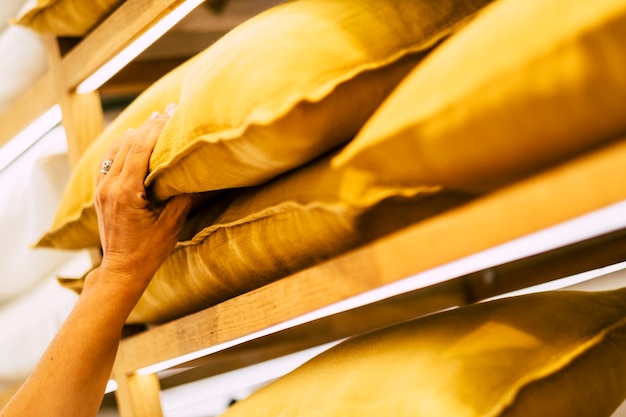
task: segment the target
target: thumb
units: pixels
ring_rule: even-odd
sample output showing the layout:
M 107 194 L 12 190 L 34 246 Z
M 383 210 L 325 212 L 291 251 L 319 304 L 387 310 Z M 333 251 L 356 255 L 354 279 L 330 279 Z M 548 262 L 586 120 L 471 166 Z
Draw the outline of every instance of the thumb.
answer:
M 172 197 L 166 204 L 161 211 L 159 218 L 176 222 L 174 225 L 177 230 L 180 230 L 193 204 L 193 197 L 189 194 L 183 194 Z

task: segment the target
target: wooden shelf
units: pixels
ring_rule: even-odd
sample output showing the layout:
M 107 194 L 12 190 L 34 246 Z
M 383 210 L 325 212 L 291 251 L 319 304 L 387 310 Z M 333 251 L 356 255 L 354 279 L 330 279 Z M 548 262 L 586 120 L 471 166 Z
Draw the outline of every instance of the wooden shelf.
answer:
M 157 327 L 127 339 L 121 343 L 117 369 L 129 375 L 145 367 L 209 348 L 218 352 L 253 340 L 263 332 L 333 304 L 444 265 L 549 227 L 626 200 L 626 188 L 622 185 L 626 174 L 626 140 L 601 150 L 408 228 L 394 235 L 332 260 L 197 313 Z M 407 298 L 407 303 L 416 305 L 415 310 L 401 308 L 399 313 L 371 323 L 371 327 L 382 326 L 409 316 L 415 316 L 560 277 L 562 273 L 573 273 L 626 258 L 623 251 L 606 252 L 607 245 L 615 247 L 616 238 L 624 246 L 623 238 L 612 236 L 585 243 L 596 250 L 586 259 L 579 257 L 571 263 L 561 261 L 558 268 L 554 257 L 544 255 L 534 264 L 535 272 L 548 269 L 553 272 L 542 277 L 533 274 L 527 278 L 519 271 L 532 271 L 532 263 L 518 263 L 518 268 L 501 266 L 498 284 L 481 285 L 473 271 L 443 273 L 434 280 L 416 284 L 402 296 Z M 324 334 L 303 345 L 318 344 L 329 339 L 345 337 L 351 332 L 367 331 L 370 324 L 361 327 L 352 325 L 356 320 L 349 320 L 350 326 L 334 326 L 337 331 Z M 420 304 L 424 295 L 438 288 L 445 295 L 426 310 Z M 320 322 L 312 320 L 296 326 L 312 325 L 311 334 L 320 334 L 315 328 Z M 351 315 L 355 311 L 335 314 L 333 320 L 339 320 L 342 314 Z M 263 336 L 269 345 L 276 344 L 272 337 Z M 259 351 L 259 342 L 250 345 L 253 351 Z M 203 362 L 210 362 L 210 354 Z M 295 343 L 299 350 L 303 344 Z
M 73 94 L 77 86 L 95 71 L 102 66 L 164 16 L 185 0 L 127 0 L 101 24 L 61 57 L 57 50 L 49 51 L 49 68 L 47 73 L 24 93 L 22 97 L 0 116 L 0 123 L 3 127 L 0 133 L 0 147 L 6 143 L 55 104 L 62 104 L 67 97 Z M 65 123 L 67 111 L 73 117 L 71 107 L 68 111 L 61 106 Z M 82 115 L 79 119 L 86 120 L 91 115 Z M 95 139 L 91 137 L 84 140 Z

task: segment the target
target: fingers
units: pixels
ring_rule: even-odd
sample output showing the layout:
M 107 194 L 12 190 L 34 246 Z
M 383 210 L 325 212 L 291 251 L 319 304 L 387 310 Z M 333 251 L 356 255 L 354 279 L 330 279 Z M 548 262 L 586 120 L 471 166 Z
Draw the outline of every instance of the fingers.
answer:
M 105 157 L 114 161 L 108 174 L 102 174 L 95 197 L 95 204 L 98 217 L 98 224 L 104 257 L 103 263 L 109 270 L 137 272 L 136 267 L 141 264 L 141 285 L 146 284 L 154 272 L 175 246 L 183 224 L 191 208 L 193 199 L 188 195 L 177 196 L 162 204 L 151 204 L 147 199 L 144 183 L 148 169 L 150 157 L 158 138 L 173 110 L 173 106 L 169 106 L 164 114 L 156 113 L 137 129 L 130 129 L 118 140 L 112 144 Z M 126 283 L 136 288 L 136 283 Z
M 111 177 L 124 176 L 123 181 L 128 181 L 126 184 L 133 187 L 143 187 L 143 181 L 148 171 L 150 156 L 158 138 L 168 120 L 177 106 L 173 103 L 166 107 L 164 113 L 155 112 L 138 129 L 129 129 L 121 137 L 114 141 L 105 156 L 104 160 L 109 160 L 113 161 L 108 173 L 101 173 L 98 179 L 98 182 L 102 181 L 105 176 Z
M 118 158 L 122 158 L 124 163 L 120 167 L 120 172 L 126 173 L 125 177 L 134 180 L 140 180 L 142 185 L 146 174 L 148 171 L 150 156 L 156 144 L 156 142 L 166 123 L 170 117 L 164 114 L 154 113 L 149 120 L 128 136 L 118 154 Z M 140 177 L 136 173 L 144 174 Z
M 111 165 L 108 170 L 109 171 L 104 172 L 104 165 L 102 165 L 98 168 L 100 171 L 97 181 L 97 185 L 101 182 L 106 175 L 108 175 L 113 167 L 112 163 L 115 161 L 117 153 L 118 153 L 121 146 L 125 139 L 125 134 L 115 140 L 111 145 L 105 154 L 102 163 L 104 164 L 104 161 L 111 161 Z

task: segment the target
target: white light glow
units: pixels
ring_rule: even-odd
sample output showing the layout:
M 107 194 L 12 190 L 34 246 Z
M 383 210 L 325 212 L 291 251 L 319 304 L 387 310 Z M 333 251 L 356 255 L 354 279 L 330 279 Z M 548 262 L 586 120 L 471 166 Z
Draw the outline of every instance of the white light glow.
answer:
M 12 139 L 0 148 L 0 172 L 10 164 L 55 126 L 61 122 L 62 116 L 60 106 L 56 105 L 47 111 Z
M 510 262 L 625 228 L 626 224 L 626 200 L 577 218 L 469 256 L 431 269 L 303 315 L 240 338 L 210 347 L 140 369 L 137 373 L 144 374 L 155 373 L 186 362 L 218 352 L 237 345 L 305 323 L 334 314 L 346 311 L 455 278 Z
M 165 416 L 207 415 L 209 407 L 219 404 L 220 397 L 226 397 L 235 392 L 265 384 L 290 372 L 317 355 L 339 343 L 334 342 L 292 354 L 196 381 L 186 383 L 183 385 L 161 391 L 161 403 Z M 224 410 L 215 409 L 215 414 Z
M 116 381 L 111 379 L 107 383 L 106 389 L 105 390 L 105 394 L 107 394 L 116 391 L 118 387 L 118 385 Z
M 487 299 L 486 301 L 509 297 L 518 296 L 535 293 L 542 292 L 564 289 L 584 283 L 619 271 L 626 270 L 626 262 L 622 262 L 617 264 L 584 272 L 567 277 L 544 283 L 528 287 Z
M 77 93 L 82 94 L 90 93 L 96 90 L 142 52 L 152 44 L 205 0 L 187 0 L 142 34 L 113 58 L 97 70 L 77 87 Z

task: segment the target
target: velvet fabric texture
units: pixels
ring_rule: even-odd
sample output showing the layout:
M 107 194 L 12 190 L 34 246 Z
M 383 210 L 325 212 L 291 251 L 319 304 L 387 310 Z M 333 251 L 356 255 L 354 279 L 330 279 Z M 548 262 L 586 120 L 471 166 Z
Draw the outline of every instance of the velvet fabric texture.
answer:
M 569 291 L 536 294 L 474 305 L 436 314 L 351 339 L 325 352 L 238 403 L 224 413 L 224 417 L 251 416 L 348 417 L 369 415 L 403 417 L 425 416 L 434 417 L 497 417 L 540 416 L 563 417 L 609 417 L 626 396 L 626 289 L 596 293 Z
M 473 191 L 484 191 L 493 189 L 617 138 L 626 131 L 626 107 L 623 102 L 626 91 L 626 55 L 622 52 L 626 34 L 626 3 L 620 0 L 600 0 L 592 3 L 573 0 L 503 0 L 490 5 L 469 25 L 438 48 L 403 81 L 334 163 L 372 172 L 394 183 L 429 183 Z
M 85 35 L 125 0 L 38 0 L 36 5 L 19 17 L 16 21 L 17 24 L 23 25 L 41 34 L 48 34 L 60 36 L 74 36 L 79 37 Z
M 202 192 L 258 185 L 282 173 L 301 165 L 350 140 L 393 88 L 421 59 L 423 54 L 466 22 L 487 0 L 440 1 L 435 3 L 423 0 L 379 1 L 375 0 L 298 0 L 285 3 L 258 15 L 236 28 L 202 53 L 155 84 L 134 102 L 97 140 L 80 161 L 50 231 L 39 242 L 37 246 L 74 249 L 99 245 L 93 197 L 100 161 L 110 143 L 129 128 L 139 126 L 154 110 L 161 110 L 170 102 L 178 102 L 178 108 L 160 136 L 150 162 L 150 173 L 145 183 L 153 197 L 164 200 L 176 194 Z

